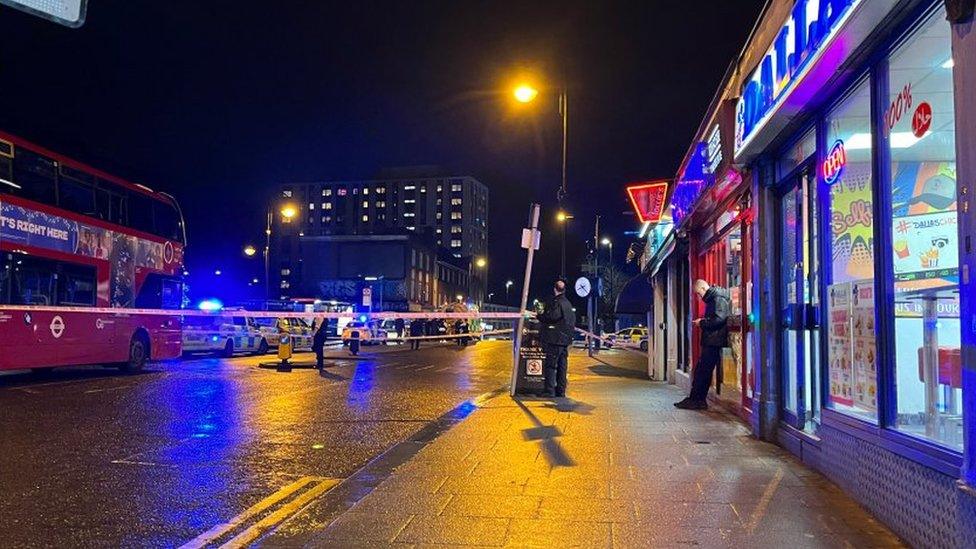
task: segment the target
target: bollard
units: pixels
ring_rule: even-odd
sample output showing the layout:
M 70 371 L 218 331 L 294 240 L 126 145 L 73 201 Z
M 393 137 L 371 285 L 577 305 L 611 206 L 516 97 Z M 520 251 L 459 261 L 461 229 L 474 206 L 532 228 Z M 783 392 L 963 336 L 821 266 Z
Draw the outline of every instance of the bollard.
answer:
M 281 335 L 278 348 L 278 357 L 280 361 L 278 368 L 278 372 L 291 372 L 291 367 L 289 360 L 292 356 L 292 347 L 293 345 L 292 340 L 289 334 L 286 333 Z

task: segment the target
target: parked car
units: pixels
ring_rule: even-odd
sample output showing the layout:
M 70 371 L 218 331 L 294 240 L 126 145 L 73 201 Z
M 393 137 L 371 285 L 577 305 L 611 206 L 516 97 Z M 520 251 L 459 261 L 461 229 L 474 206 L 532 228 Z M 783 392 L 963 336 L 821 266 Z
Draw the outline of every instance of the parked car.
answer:
M 368 322 L 354 321 L 346 325 L 342 333 L 342 339 L 343 345 L 348 345 L 350 340 L 354 337 L 354 333 L 357 333 L 362 345 L 374 345 L 383 344 L 387 338 L 387 332 L 378 321 Z
M 643 350 L 647 349 L 648 330 L 643 327 L 632 327 L 620 330 L 607 336 L 607 346 L 612 348 L 613 345 L 618 343 L 627 344 L 631 346 L 638 346 Z
M 212 352 L 224 357 L 231 357 L 237 352 L 249 352 L 257 354 L 266 354 L 270 347 L 269 340 L 253 319 L 242 316 L 187 316 L 183 318 L 182 331 L 182 345 L 184 353 Z

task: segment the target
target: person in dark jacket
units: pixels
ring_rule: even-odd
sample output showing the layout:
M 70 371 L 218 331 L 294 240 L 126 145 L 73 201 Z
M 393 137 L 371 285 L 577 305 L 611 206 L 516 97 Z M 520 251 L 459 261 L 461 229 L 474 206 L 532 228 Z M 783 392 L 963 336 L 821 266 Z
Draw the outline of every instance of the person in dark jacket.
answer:
M 410 336 L 413 338 L 419 337 L 424 335 L 426 323 L 423 319 L 413 319 L 410 324 Z M 411 339 L 410 342 L 411 350 L 418 350 L 420 347 L 421 340 L 417 339 Z
M 731 310 L 730 294 L 726 289 L 716 286 L 711 286 L 705 281 L 700 279 L 695 281 L 695 291 L 705 303 L 705 312 L 703 317 L 692 321 L 701 329 L 701 350 L 700 357 L 694 368 L 692 376 L 692 385 L 689 397 L 675 404 L 678 409 L 707 410 L 707 395 L 714 371 L 721 360 L 723 348 L 728 346 L 728 330 L 727 323 Z
M 394 324 L 397 335 L 397 338 L 403 338 L 405 329 L 405 322 L 403 318 L 395 318 Z
M 317 369 L 322 370 L 324 367 L 324 346 L 326 338 L 326 319 L 318 319 L 313 325 L 313 331 L 312 350 L 315 352 L 316 358 Z
M 554 285 L 554 296 L 547 304 L 544 311 L 537 316 L 541 325 L 540 330 L 540 337 L 545 353 L 544 369 L 545 385 L 545 391 L 541 396 L 550 397 L 565 397 L 567 386 L 567 368 L 568 346 L 572 344 L 576 322 L 574 309 L 565 294 L 566 282 L 560 279 Z

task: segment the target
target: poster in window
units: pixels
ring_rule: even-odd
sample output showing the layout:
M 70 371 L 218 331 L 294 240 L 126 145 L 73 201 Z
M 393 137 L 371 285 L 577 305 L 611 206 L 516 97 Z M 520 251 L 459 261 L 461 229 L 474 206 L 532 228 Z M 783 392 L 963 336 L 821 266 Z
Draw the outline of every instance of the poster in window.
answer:
M 900 162 L 895 165 L 892 179 L 893 243 L 893 260 L 896 279 L 901 282 L 912 281 L 911 288 L 926 288 L 957 283 L 958 257 L 956 198 L 956 171 L 954 163 L 942 162 Z
M 877 410 L 877 366 L 875 326 L 875 286 L 873 280 L 852 282 L 852 321 L 854 388 L 854 396 L 855 406 L 862 409 Z
M 852 292 L 850 283 L 842 283 L 829 286 L 828 290 L 829 346 L 828 352 L 829 368 L 829 396 L 831 402 L 851 407 L 854 401 L 853 394 L 852 342 L 851 325 L 851 302 Z

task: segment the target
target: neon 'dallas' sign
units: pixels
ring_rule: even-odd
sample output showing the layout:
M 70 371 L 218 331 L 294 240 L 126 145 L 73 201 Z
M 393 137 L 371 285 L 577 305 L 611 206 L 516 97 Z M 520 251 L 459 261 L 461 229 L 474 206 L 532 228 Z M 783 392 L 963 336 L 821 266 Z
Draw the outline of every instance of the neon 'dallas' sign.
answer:
M 797 0 L 789 17 L 778 33 L 772 45 L 754 71 L 745 82 L 737 105 L 736 116 L 735 150 L 737 155 L 777 109 L 784 98 L 788 96 L 794 85 L 801 80 L 832 34 L 840 28 L 844 21 L 862 0 Z

